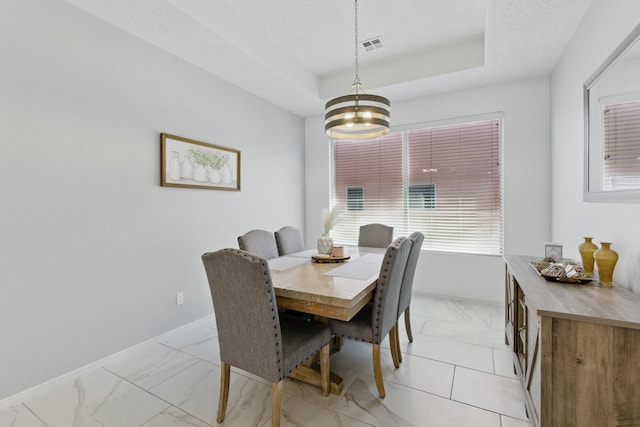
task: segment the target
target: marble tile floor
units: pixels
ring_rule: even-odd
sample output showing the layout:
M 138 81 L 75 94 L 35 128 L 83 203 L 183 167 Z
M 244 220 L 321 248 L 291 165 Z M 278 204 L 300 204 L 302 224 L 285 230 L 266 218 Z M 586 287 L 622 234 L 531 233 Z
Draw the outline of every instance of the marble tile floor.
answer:
M 346 340 L 342 350 L 332 355 L 330 368 L 346 380 L 342 394 L 323 397 L 319 389 L 289 379 L 285 380 L 281 426 L 286 427 L 359 427 L 380 426 L 522 427 L 530 426 L 525 413 L 522 390 L 513 373 L 511 357 L 503 342 L 503 305 L 433 296 L 413 296 L 411 308 L 414 343 L 408 342 L 402 319 L 400 332 L 403 361 L 399 369 L 394 369 L 388 349 L 388 342 L 383 343 L 383 370 L 387 395 L 385 399 L 378 398 L 373 375 L 371 348 L 369 344 Z M 183 426 L 270 427 L 271 390 L 268 382 L 242 371 L 232 368 L 229 402 L 224 423 L 216 423 L 220 371 L 215 319 L 210 315 L 107 359 L 100 365 L 82 371 L 74 378 L 64 378 L 47 391 L 0 411 L 0 427 L 174 427 Z

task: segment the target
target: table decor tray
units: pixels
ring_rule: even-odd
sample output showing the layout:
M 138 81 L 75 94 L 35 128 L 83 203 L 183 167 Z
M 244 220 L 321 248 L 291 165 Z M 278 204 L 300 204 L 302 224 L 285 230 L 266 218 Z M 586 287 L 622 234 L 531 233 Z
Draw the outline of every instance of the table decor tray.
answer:
M 575 284 L 584 284 L 596 280 L 596 276 L 593 274 L 587 274 L 583 276 L 573 277 L 559 277 L 547 275 L 542 273 L 542 272 L 547 265 L 548 267 L 548 263 L 540 262 L 529 262 L 529 265 L 537 272 L 539 276 L 543 277 L 546 281 L 557 282 Z
M 351 258 L 349 255 L 336 257 L 330 255 L 328 256 L 317 254 L 311 256 L 313 260 L 319 263 L 334 263 L 343 262 Z

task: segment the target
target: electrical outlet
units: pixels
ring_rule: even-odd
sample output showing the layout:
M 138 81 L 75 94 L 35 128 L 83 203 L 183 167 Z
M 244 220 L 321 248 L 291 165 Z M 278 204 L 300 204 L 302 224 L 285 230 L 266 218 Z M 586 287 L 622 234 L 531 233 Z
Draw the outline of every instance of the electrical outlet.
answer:
M 179 306 L 183 304 L 184 302 L 184 292 L 180 292 L 176 294 L 176 306 Z

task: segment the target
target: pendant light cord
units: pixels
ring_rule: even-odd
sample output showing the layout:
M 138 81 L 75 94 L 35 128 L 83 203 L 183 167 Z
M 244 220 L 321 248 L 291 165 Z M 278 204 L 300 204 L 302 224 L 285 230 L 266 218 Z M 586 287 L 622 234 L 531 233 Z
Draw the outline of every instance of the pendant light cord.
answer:
M 360 90 L 361 84 L 359 79 L 358 56 L 358 0 L 354 0 L 355 6 L 355 76 L 353 84 L 353 88 L 356 94 L 359 93 L 359 88 Z

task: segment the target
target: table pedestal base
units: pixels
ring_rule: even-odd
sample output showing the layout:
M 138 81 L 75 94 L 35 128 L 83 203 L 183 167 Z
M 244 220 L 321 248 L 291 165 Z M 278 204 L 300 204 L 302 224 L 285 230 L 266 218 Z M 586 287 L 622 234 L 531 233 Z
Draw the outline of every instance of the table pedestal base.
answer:
M 319 365 L 315 363 L 309 366 L 303 365 L 296 368 L 289 376 L 290 378 L 313 385 L 317 387 L 321 387 L 321 378 Z M 332 372 L 330 374 L 330 393 L 338 395 L 340 394 L 343 388 L 343 378 Z

